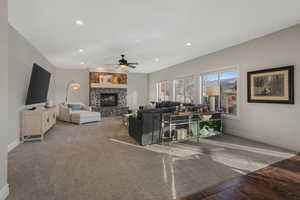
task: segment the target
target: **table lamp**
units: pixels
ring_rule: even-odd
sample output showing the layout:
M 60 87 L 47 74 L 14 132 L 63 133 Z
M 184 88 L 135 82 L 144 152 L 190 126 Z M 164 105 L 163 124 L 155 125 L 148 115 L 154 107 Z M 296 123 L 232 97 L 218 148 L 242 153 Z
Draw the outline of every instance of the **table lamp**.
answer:
M 215 112 L 215 97 L 218 96 L 219 96 L 219 87 L 207 87 L 206 90 L 206 94 L 209 98 L 209 108 L 211 112 Z

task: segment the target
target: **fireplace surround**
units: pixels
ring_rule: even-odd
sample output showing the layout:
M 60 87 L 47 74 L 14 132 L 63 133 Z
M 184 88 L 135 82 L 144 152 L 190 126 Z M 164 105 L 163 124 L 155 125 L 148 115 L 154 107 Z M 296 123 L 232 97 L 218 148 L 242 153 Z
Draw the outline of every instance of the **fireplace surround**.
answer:
M 101 112 L 101 117 L 119 116 L 128 112 L 127 101 L 127 89 L 125 88 L 90 88 L 90 104 L 93 110 L 99 112 Z

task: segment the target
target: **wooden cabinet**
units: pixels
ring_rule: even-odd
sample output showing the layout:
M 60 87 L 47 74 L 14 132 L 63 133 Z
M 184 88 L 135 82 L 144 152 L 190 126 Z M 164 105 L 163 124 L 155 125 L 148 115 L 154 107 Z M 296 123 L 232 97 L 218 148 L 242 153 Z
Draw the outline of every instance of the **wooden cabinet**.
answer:
M 22 114 L 22 128 L 21 133 L 22 141 L 28 141 L 39 140 L 43 141 L 45 133 L 56 123 L 56 115 L 55 106 L 50 108 L 40 107 L 34 110 L 23 110 L 21 116 Z

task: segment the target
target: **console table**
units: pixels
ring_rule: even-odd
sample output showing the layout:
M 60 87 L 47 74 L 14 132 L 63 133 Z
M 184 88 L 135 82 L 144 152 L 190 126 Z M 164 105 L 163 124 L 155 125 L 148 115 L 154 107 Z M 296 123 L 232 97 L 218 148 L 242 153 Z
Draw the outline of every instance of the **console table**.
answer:
M 22 142 L 38 140 L 43 141 L 45 133 L 53 126 L 55 125 L 56 121 L 56 115 L 55 106 L 49 108 L 43 107 L 38 107 L 34 110 L 29 110 L 27 109 L 23 110 L 21 114 L 22 118 L 22 125 L 21 132 Z
M 221 113 L 199 114 L 201 113 L 186 113 L 174 114 L 166 113 L 162 115 L 161 125 L 160 138 L 160 143 L 169 142 L 176 142 L 181 141 L 188 140 L 192 138 L 197 139 L 198 143 L 200 138 L 205 138 L 214 136 L 222 134 L 222 117 Z M 211 119 L 205 119 L 207 115 L 211 115 Z

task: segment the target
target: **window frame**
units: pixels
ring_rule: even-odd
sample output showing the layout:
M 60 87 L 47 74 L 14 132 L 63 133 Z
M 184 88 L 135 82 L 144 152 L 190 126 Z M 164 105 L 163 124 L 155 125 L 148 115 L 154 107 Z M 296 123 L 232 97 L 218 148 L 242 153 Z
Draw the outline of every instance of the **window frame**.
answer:
M 176 101 L 176 81 L 179 80 L 183 80 L 183 90 L 184 102 L 180 102 L 183 103 L 187 103 L 186 100 L 186 80 L 191 79 L 193 83 L 193 88 L 194 92 L 196 91 L 197 83 L 195 81 L 195 76 L 193 75 L 189 75 L 182 77 L 178 77 L 173 80 L 173 91 L 172 89 L 173 93 L 173 101 Z M 197 97 L 195 96 L 191 96 L 193 97 L 193 101 L 192 103 L 198 102 Z
M 237 91 L 236 100 L 237 110 L 236 114 L 237 115 L 224 113 L 224 117 L 230 119 L 240 119 L 240 69 L 239 65 L 234 66 L 236 67 L 227 67 L 209 71 L 207 71 L 200 73 L 199 77 L 200 89 L 199 94 L 200 105 L 201 103 L 202 105 L 204 96 L 203 97 L 204 85 L 204 80 L 203 76 L 207 75 L 208 74 L 218 73 L 218 83 L 220 87 L 220 74 L 225 72 L 232 71 L 236 71 L 237 75 Z M 219 97 L 218 102 L 219 108 L 221 104 L 221 97 L 220 99 Z M 221 96 L 221 92 L 220 90 L 220 94 Z
M 161 90 L 161 86 L 163 82 L 166 82 L 170 84 L 171 88 L 170 92 L 172 93 L 172 86 L 173 88 L 172 84 L 172 80 L 161 80 L 163 81 L 156 82 L 156 100 L 157 102 L 164 101 L 168 101 L 170 100 L 166 100 L 166 95 L 162 96 L 164 97 L 160 99 L 162 100 L 159 100 L 160 96 L 159 95 Z M 173 98 L 172 94 L 170 94 L 170 98 L 172 99 Z M 165 89 L 164 87 L 165 91 L 167 91 L 166 88 Z
M 184 103 L 185 101 L 185 84 L 184 77 L 180 78 L 177 78 L 173 80 L 173 101 L 177 101 L 176 98 L 176 81 L 181 80 L 183 80 L 183 96 L 184 102 L 180 102 L 180 103 Z

